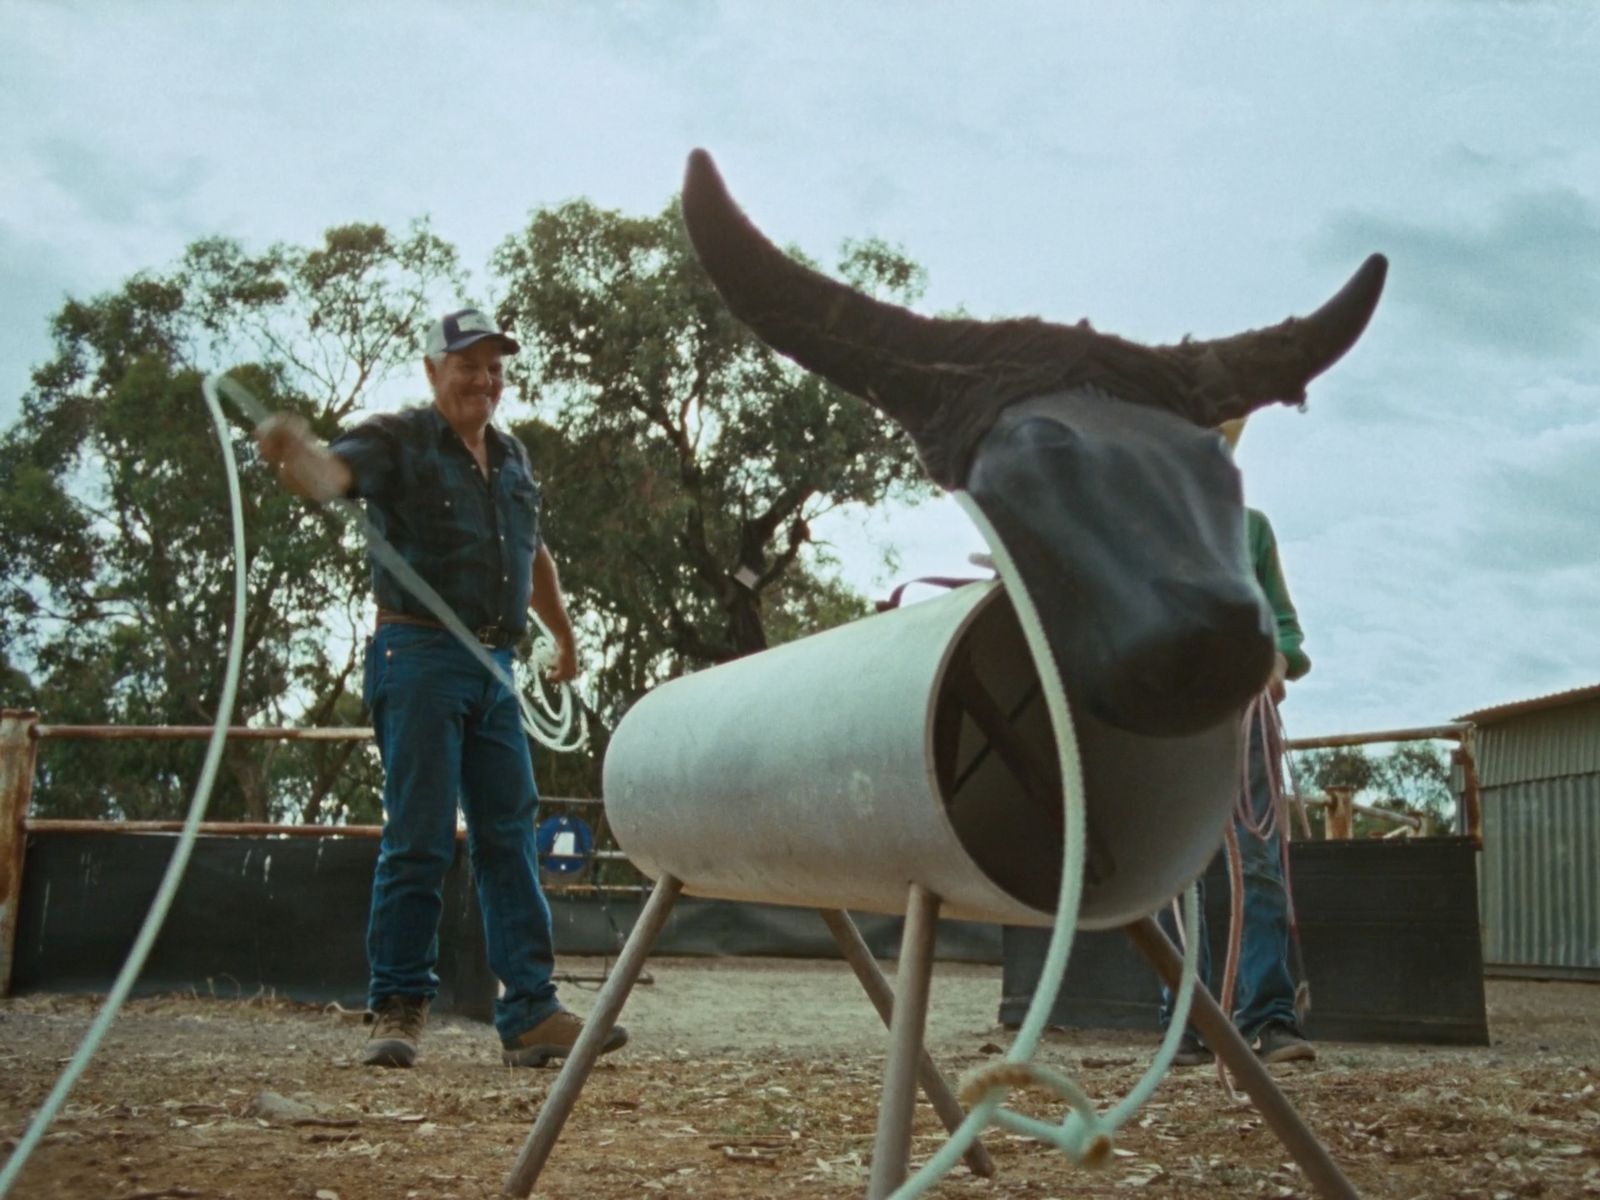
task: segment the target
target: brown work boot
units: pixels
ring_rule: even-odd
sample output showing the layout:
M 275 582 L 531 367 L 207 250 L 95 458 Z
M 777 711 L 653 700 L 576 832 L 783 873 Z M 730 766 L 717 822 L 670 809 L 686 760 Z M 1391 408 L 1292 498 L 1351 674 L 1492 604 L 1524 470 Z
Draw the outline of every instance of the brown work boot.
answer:
M 1255 1048 L 1256 1054 L 1263 1063 L 1274 1064 L 1298 1061 L 1314 1061 L 1316 1057 L 1315 1047 L 1295 1029 L 1281 1022 L 1269 1022 L 1260 1032 Z
M 375 1066 L 409 1068 L 414 1064 L 420 1039 L 425 1026 L 429 1003 L 425 996 L 390 995 L 381 999 L 375 1007 L 373 1025 L 362 1054 L 362 1063 Z
M 584 1019 L 562 1008 L 537 1025 L 502 1043 L 502 1060 L 506 1066 L 539 1067 L 553 1059 L 566 1059 L 584 1028 Z M 624 1046 L 628 1039 L 627 1031 L 619 1025 L 611 1029 L 599 1052 L 605 1054 Z

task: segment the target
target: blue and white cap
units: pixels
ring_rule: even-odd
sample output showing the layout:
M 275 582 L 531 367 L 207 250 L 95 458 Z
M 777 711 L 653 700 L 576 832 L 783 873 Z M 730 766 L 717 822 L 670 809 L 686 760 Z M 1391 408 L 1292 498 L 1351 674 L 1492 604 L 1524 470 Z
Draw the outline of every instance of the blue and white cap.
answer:
M 502 352 L 508 355 L 516 355 L 520 349 L 519 343 L 500 329 L 488 316 L 478 309 L 468 308 L 446 314 L 430 326 L 425 336 L 424 353 L 429 356 L 460 351 L 486 338 L 496 339 Z

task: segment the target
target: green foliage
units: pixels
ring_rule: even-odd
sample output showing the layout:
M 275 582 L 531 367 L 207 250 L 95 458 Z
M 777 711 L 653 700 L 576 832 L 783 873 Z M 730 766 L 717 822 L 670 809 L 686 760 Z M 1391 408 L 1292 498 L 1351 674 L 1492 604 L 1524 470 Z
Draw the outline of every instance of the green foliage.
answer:
M 675 204 L 653 218 L 629 217 L 579 201 L 536 213 L 525 230 L 503 243 L 493 260 L 507 287 L 498 315 L 521 337 L 525 350 L 511 365 L 512 380 L 535 405 L 538 417 L 516 427 L 533 454 L 548 497 L 545 522 L 573 608 L 585 621 L 596 715 L 608 726 L 649 686 L 683 671 L 729 659 L 864 613 L 866 605 L 831 579 L 829 558 L 812 542 L 811 523 L 836 506 L 918 498 L 929 492 L 907 438 L 870 408 L 773 354 L 731 317 L 689 250 Z M 921 285 L 922 271 L 893 248 L 875 241 L 846 244 L 839 272 L 866 289 L 909 303 Z
M 400 371 L 416 371 L 422 331 L 438 309 L 454 304 L 464 291 L 465 279 L 454 248 L 431 232 L 426 222 L 415 222 L 403 237 L 373 224 L 352 224 L 328 229 L 320 247 L 276 245 L 259 257 L 251 257 L 232 239 L 214 238 L 193 243 L 185 254 L 179 271 L 185 311 L 223 361 L 259 361 L 276 364 L 304 395 L 311 398 L 330 429 L 349 416 L 376 386 Z
M 1385 801 L 1398 801 L 1406 811 L 1425 811 L 1441 818 L 1449 816 L 1454 810 L 1455 798 L 1452 790 L 1449 758 L 1433 743 L 1413 742 L 1398 745 L 1377 762 L 1373 789 Z
M 25 672 L 11 663 L 6 653 L 0 649 L 0 707 L 19 709 L 32 709 L 36 703 L 35 692 L 31 680 Z
M 595 754 L 537 758 L 546 794 L 595 794 L 607 730 L 634 699 L 660 680 L 862 615 L 867 603 L 842 585 L 809 525 L 830 508 L 920 497 L 928 490 L 905 437 L 871 410 L 766 351 L 727 313 L 687 249 L 675 209 L 637 219 L 577 202 L 537 213 L 494 256 L 505 295 L 500 314 L 528 348 L 513 364 L 513 383 L 534 401 L 534 418 L 516 427 L 532 451 L 547 499 L 546 522 L 589 668 Z M 37 707 L 51 724 L 209 725 L 218 704 L 232 607 L 231 541 L 221 460 L 198 386 L 205 371 L 229 370 L 272 408 L 299 413 L 325 438 L 350 422 L 388 379 L 419 370 L 419 336 L 429 318 L 466 297 L 455 249 L 418 223 L 399 233 L 371 223 L 338 226 L 312 247 L 276 246 L 256 255 L 223 236 L 196 241 L 170 269 L 137 274 L 109 295 L 67 301 L 53 318 L 54 356 L 35 370 L 21 420 L 0 436 L 0 688 L 6 703 Z M 286 494 L 256 461 L 247 426 L 234 413 L 250 550 L 245 663 L 236 724 L 361 725 L 360 657 L 371 608 L 364 553 L 344 523 Z M 368 743 L 268 743 L 232 742 L 211 808 L 214 819 L 376 821 L 379 767 Z M 204 741 L 48 742 L 42 745 L 34 811 L 47 816 L 170 818 L 183 813 L 203 755 Z M 847 242 L 837 269 L 859 287 L 905 303 L 921 290 L 922 269 L 884 243 Z
M 0 641 L 11 660 L 29 663 L 35 705 L 55 724 L 210 724 L 219 702 L 233 605 L 232 542 L 220 449 L 200 394 L 203 371 L 228 368 L 271 408 L 299 413 L 326 437 L 373 383 L 413 354 L 414 327 L 441 285 L 458 286 L 453 252 L 421 228 L 398 240 L 374 225 L 335 229 L 313 250 L 277 246 L 254 260 L 221 238 L 195 244 L 169 274 L 138 274 L 112 295 L 66 303 L 53 321 L 56 357 L 37 369 L 19 421 L 0 441 Z M 286 494 L 256 461 L 248 428 L 241 421 L 231 441 L 242 468 L 248 547 L 249 606 L 235 723 L 320 723 L 357 718 L 359 627 L 365 624 L 366 572 L 360 547 L 338 522 Z M 181 814 L 203 755 L 203 742 L 124 742 L 45 754 L 36 780 L 35 809 L 43 815 L 160 818 Z M 371 749 L 324 745 L 293 753 L 271 743 L 231 743 L 211 806 L 217 819 L 299 819 L 367 812 L 376 765 Z M 284 778 L 290 758 L 302 763 L 293 780 Z
M 1359 793 L 1371 785 L 1375 777 L 1376 769 L 1374 762 L 1363 746 L 1331 748 L 1301 752 L 1294 757 L 1295 778 L 1302 791 L 1320 794 L 1330 787 L 1352 787 Z
M 1321 796 L 1329 787 L 1354 787 L 1356 800 L 1371 807 L 1426 817 L 1435 823 L 1448 821 L 1455 809 L 1448 756 L 1431 742 L 1406 742 L 1396 745 L 1381 757 L 1360 746 L 1301 751 L 1292 758 L 1295 784 L 1303 796 Z M 1355 829 L 1357 836 L 1388 833 L 1394 826 L 1377 818 L 1357 814 Z

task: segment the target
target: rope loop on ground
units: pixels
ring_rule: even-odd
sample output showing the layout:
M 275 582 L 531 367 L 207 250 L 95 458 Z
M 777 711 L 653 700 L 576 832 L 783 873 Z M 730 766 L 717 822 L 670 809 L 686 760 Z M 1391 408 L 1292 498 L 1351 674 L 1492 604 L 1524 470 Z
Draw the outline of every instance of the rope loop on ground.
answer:
M 1105 1166 L 1112 1159 L 1117 1131 L 1142 1107 L 1169 1071 L 1186 1027 L 1198 970 L 1198 888 L 1192 885 L 1185 895 L 1183 972 L 1175 999 L 1173 1016 L 1159 1049 L 1145 1073 L 1123 1100 L 1103 1115 L 1079 1083 L 1067 1073 L 1032 1061 L 1032 1051 L 1022 1058 L 1013 1057 L 974 1069 L 964 1080 L 959 1094 L 961 1101 L 975 1112 L 986 1110 L 988 1123 L 1055 1147 L 1079 1165 L 1092 1169 Z M 1031 1091 L 1050 1093 L 1065 1102 L 1068 1110 L 1061 1122 L 1054 1124 L 1002 1107 L 1011 1091 Z M 895 1199 L 920 1195 L 947 1172 L 940 1171 L 917 1191 L 909 1186 L 895 1193 Z

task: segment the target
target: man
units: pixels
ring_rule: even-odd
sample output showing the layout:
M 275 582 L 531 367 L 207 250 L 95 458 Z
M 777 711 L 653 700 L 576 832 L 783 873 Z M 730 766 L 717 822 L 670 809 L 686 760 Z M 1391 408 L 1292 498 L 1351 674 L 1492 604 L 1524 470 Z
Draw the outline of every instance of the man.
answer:
M 1301 1031 L 1295 1003 L 1296 987 L 1290 965 L 1290 902 L 1282 867 L 1282 831 L 1273 820 L 1274 785 L 1283 750 L 1277 739 L 1275 711 L 1266 712 L 1266 736 L 1260 721 L 1252 721 L 1247 732 L 1246 756 L 1251 821 L 1235 818 L 1234 830 L 1239 847 L 1244 888 L 1243 919 L 1233 1021 L 1263 1061 L 1270 1063 L 1314 1060 L 1316 1051 Z M 1246 508 L 1246 530 L 1254 574 L 1276 618 L 1277 656 L 1267 692 L 1274 707 L 1285 698 L 1285 683 L 1303 677 L 1312 665 L 1303 648 L 1304 635 L 1289 594 L 1271 525 L 1259 510 Z M 1200 1065 L 1214 1057 L 1191 1025 L 1174 1060 L 1179 1066 Z M 1202 893 L 1199 983 L 1211 986 L 1210 956 Z M 1231 449 L 1236 446 L 1244 421 L 1227 421 L 1221 430 Z M 1163 988 L 1161 1023 L 1170 1021 L 1173 995 Z M 1169 909 L 1159 918 L 1169 934 L 1176 936 L 1176 924 Z
M 367 647 L 364 690 L 384 768 L 384 825 L 368 925 L 369 1005 L 375 1017 L 362 1059 L 372 1066 L 411 1067 L 436 989 L 437 936 L 443 880 L 454 857 L 457 802 L 463 812 L 491 967 L 504 986 L 494 1016 L 506 1065 L 536 1066 L 568 1054 L 583 1025 L 556 1000 L 550 911 L 539 884 L 534 819 L 538 796 L 516 696 L 374 558 L 377 628 Z M 258 434 L 263 457 L 276 465 L 289 489 L 320 501 L 345 495 L 364 499 L 372 525 L 442 598 L 507 674 L 531 606 L 553 634 L 559 654 L 548 676 L 558 683 L 578 674 L 575 644 L 554 561 L 538 534 L 539 495 L 525 447 L 490 423 L 503 391 L 503 360 L 520 346 L 477 309 L 463 309 L 440 318 L 426 333 L 424 366 L 433 404 L 372 418 L 322 447 L 296 418 L 273 420 Z M 605 1042 L 603 1053 L 621 1047 L 627 1035 L 619 1026 Z

